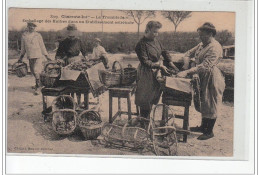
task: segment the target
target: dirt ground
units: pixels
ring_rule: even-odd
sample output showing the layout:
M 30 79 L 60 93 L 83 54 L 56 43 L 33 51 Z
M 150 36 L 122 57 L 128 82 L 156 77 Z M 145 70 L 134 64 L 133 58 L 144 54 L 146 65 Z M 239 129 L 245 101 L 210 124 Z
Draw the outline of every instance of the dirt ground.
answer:
M 52 126 L 50 122 L 44 122 L 41 114 L 42 110 L 42 95 L 34 96 L 31 87 L 34 83 L 34 79 L 31 75 L 21 78 L 19 78 L 12 74 L 8 75 L 8 104 L 7 137 L 7 148 L 8 153 L 32 153 L 55 154 L 85 154 L 108 155 L 148 155 L 155 156 L 154 152 L 147 150 L 140 152 L 128 148 L 106 147 L 102 141 L 102 137 L 98 137 L 98 140 L 91 141 L 85 140 L 81 133 L 77 132 L 69 136 L 60 137 L 52 130 Z M 221 114 L 218 118 L 215 125 L 214 130 L 215 137 L 205 141 L 197 140 L 198 134 L 193 133 L 188 136 L 188 142 L 186 143 L 179 142 L 178 147 L 178 156 L 213 156 L 224 157 L 233 155 L 233 130 L 234 108 L 233 103 L 225 102 L 224 103 L 221 110 Z M 100 111 L 103 122 L 108 122 L 108 92 L 106 92 L 100 96 L 101 111 Z M 200 125 L 201 120 L 200 113 L 198 113 L 192 104 L 190 108 L 190 126 L 195 126 Z M 173 107 L 174 110 L 177 114 L 183 112 L 183 109 L 179 107 Z M 48 104 L 49 106 L 54 98 L 50 97 L 48 99 Z M 124 110 L 127 102 L 123 100 L 122 110 Z M 135 110 L 134 103 L 134 96 L 132 96 L 132 102 L 133 110 Z M 96 102 L 98 100 L 91 97 L 90 101 Z M 116 104 L 112 109 L 117 109 Z M 116 99 L 114 103 L 117 104 Z

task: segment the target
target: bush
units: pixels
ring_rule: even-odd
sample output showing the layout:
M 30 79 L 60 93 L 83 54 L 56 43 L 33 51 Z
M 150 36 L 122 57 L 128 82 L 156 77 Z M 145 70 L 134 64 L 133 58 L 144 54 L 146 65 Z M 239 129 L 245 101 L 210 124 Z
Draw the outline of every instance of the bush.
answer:
M 125 53 L 133 52 L 135 50 L 135 46 L 138 41 L 137 35 L 136 33 L 122 32 L 113 33 L 91 32 L 83 32 L 81 37 L 80 37 L 84 44 L 88 52 L 92 52 L 93 46 L 93 42 L 94 38 L 98 37 L 102 40 L 102 44 L 106 51 L 112 53 L 116 53 L 120 52 Z M 197 32 L 163 32 L 159 34 L 158 39 L 167 50 L 183 53 L 195 46 L 200 42 Z M 55 49 L 55 43 L 60 33 L 55 31 L 40 31 L 44 41 L 47 50 L 51 50 Z M 222 45 L 230 45 L 234 44 L 234 39 L 231 33 L 226 30 L 217 33 L 216 38 Z M 9 31 L 9 43 L 8 45 L 9 49 L 13 49 L 17 50 L 18 47 L 17 42 L 20 43 L 22 32 L 20 31 Z M 144 33 L 139 33 L 141 37 Z

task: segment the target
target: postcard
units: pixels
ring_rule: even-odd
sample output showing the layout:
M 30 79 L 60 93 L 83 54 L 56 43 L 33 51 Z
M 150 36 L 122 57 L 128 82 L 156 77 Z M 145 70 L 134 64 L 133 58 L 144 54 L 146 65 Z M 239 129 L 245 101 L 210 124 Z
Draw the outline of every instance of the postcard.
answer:
M 62 9 L 8 8 L 8 103 L 7 132 L 7 153 L 62 154 L 97 155 L 178 156 L 232 157 L 234 150 L 233 144 L 234 138 L 234 104 L 235 30 L 236 13 L 219 11 L 174 11 L 144 10 L 110 10 L 102 9 L 96 10 Z

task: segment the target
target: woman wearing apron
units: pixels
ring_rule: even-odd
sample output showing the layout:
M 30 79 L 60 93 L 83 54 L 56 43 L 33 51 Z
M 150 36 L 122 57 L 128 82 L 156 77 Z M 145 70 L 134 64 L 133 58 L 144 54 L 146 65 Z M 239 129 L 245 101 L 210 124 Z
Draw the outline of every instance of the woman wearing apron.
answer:
M 169 60 L 169 54 L 165 51 L 163 49 L 160 43 L 156 38 L 159 30 L 162 26 L 160 22 L 156 21 L 149 21 L 146 26 L 145 35 L 140 40 L 137 44 L 135 50 L 139 59 L 140 63 L 138 67 L 137 80 L 137 87 L 135 95 L 135 104 L 140 107 L 140 111 L 141 117 L 149 118 L 150 112 L 153 104 L 158 104 L 162 91 L 159 83 L 157 79 L 157 75 L 161 69 L 162 73 L 169 74 L 168 70 L 160 61 L 160 56 L 163 55 L 165 60 Z M 174 70 L 174 65 L 173 68 Z
M 213 130 L 214 125 L 217 118 L 219 114 L 219 108 L 222 103 L 222 98 L 225 87 L 225 83 L 224 78 L 220 70 L 216 66 L 222 57 L 222 47 L 219 42 L 215 40 L 216 30 L 214 25 L 208 22 L 199 27 L 197 31 L 202 42 L 192 49 L 186 52 L 185 58 L 186 56 L 184 67 L 187 67 L 187 63 L 194 58 L 193 62 L 195 66 L 187 70 L 181 72 L 176 75 L 179 77 L 185 77 L 189 74 L 198 74 L 200 82 L 201 96 L 201 106 L 202 122 L 201 126 L 196 129 L 204 133 L 197 138 L 200 140 L 206 140 L 210 138 L 214 137 Z

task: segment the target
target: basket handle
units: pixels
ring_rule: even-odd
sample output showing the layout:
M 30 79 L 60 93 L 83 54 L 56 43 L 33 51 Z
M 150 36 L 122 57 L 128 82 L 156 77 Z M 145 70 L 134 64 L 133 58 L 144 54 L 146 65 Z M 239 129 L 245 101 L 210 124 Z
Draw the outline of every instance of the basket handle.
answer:
M 95 111 L 91 110 L 83 110 L 85 111 L 81 112 L 78 118 L 81 119 L 82 115 L 83 115 L 88 112 L 91 112 L 95 114 L 100 121 L 101 121 L 101 118 L 99 113 Z
M 122 136 L 126 135 L 125 134 L 126 126 L 127 128 L 128 124 L 135 118 L 132 118 L 129 120 L 128 121 L 126 124 L 125 123 L 122 129 Z M 145 121 L 150 121 L 148 119 L 141 117 L 137 117 L 137 119 L 141 119 Z M 141 128 L 140 129 L 147 131 L 145 129 Z
M 47 63 L 46 63 L 44 67 L 44 71 L 46 72 L 46 70 L 49 65 L 54 65 L 58 63 L 49 62 Z
M 161 106 L 165 106 L 167 110 L 168 113 L 169 109 L 173 115 L 170 117 L 168 116 L 166 123 L 172 118 L 176 118 L 175 117 L 173 110 L 168 106 L 164 104 L 158 104 L 154 107 L 153 111 L 153 115 L 151 116 L 148 128 L 148 133 L 151 134 L 150 131 L 152 127 L 152 131 L 153 129 L 154 119 L 155 113 L 157 108 Z M 163 127 L 167 127 L 169 126 L 165 126 Z M 156 127 L 159 128 L 161 127 Z M 169 127 L 171 127 L 170 125 Z
M 116 71 L 114 70 L 116 70 L 115 67 L 116 62 L 120 67 L 121 75 L 125 74 L 124 73 L 123 67 L 122 66 L 118 61 L 114 61 L 113 65 L 112 66 L 112 70 Z
M 75 110 L 69 109 L 61 109 L 59 110 L 53 111 L 52 114 L 59 112 L 72 112 L 77 115 L 77 112 Z
M 16 69 L 14 68 L 17 67 L 17 64 L 24 65 L 25 65 L 27 69 L 27 64 L 25 62 L 19 63 L 20 62 L 16 62 L 12 65 L 12 69 Z

